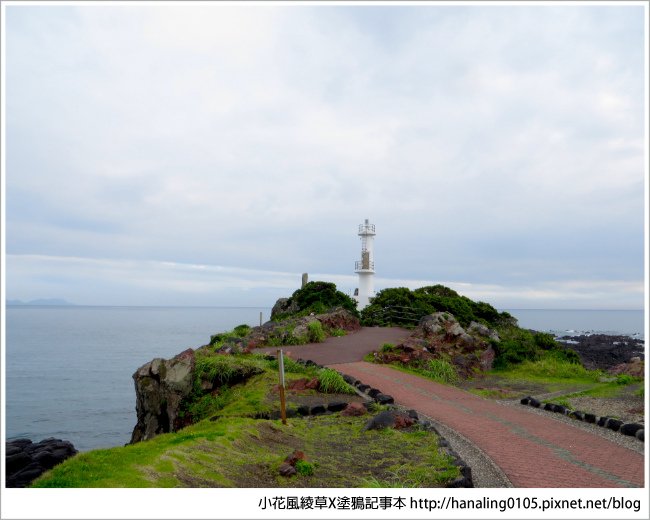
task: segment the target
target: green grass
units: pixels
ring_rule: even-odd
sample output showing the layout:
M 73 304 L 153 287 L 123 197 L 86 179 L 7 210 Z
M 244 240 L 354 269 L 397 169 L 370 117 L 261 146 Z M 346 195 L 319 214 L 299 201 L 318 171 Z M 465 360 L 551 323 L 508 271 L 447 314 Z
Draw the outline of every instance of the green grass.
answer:
M 556 381 L 582 383 L 598 383 L 602 377 L 603 373 L 598 370 L 587 370 L 581 365 L 558 359 L 552 356 L 548 356 L 536 361 L 531 361 L 527 360 L 517 365 L 510 366 L 508 369 L 496 370 L 493 372 L 504 378 L 513 379 L 547 381 Z
M 448 361 L 440 359 L 432 359 L 427 362 L 424 368 L 420 369 L 422 374 L 426 377 L 446 384 L 454 384 L 459 381 L 459 377 L 455 367 Z
M 309 342 L 314 343 L 321 343 L 326 339 L 326 335 L 324 330 L 320 321 L 313 321 L 308 323 L 307 327 L 308 331 L 307 334 Z
M 334 370 L 328 368 L 324 368 L 318 371 L 319 388 L 321 392 L 329 393 L 356 394 L 355 389 L 345 382 L 342 376 Z
M 439 451 L 437 436 L 431 432 L 396 430 L 363 430 L 368 417 L 344 417 L 335 414 L 315 417 L 289 419 L 287 427 L 277 421 L 255 420 L 249 418 L 231 417 L 214 422 L 202 421 L 179 432 L 160 435 L 151 440 L 128 446 L 83 453 L 69 459 L 43 475 L 33 483 L 33 487 L 333 487 L 363 487 L 371 477 L 378 482 L 393 482 L 408 486 L 438 487 L 457 477 L 459 472 L 447 455 Z M 277 469 L 286 456 L 298 448 L 306 453 L 308 461 L 296 465 L 299 476 L 288 479 L 279 476 Z

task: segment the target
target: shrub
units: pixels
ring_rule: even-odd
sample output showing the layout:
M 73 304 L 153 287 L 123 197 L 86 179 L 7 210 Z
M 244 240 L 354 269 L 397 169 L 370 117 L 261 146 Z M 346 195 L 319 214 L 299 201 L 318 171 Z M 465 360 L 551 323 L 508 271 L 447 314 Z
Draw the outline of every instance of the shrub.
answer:
M 380 349 L 380 352 L 384 353 L 393 352 L 395 349 L 395 345 L 391 343 L 384 343 Z
M 615 383 L 618 385 L 628 385 L 637 382 L 639 379 L 632 376 L 628 374 L 619 374 L 616 376 Z
M 492 306 L 484 302 L 475 302 L 451 289 L 441 285 L 421 287 L 413 291 L 403 287 L 384 289 L 371 299 L 371 304 L 361 311 L 363 325 L 415 325 L 423 316 L 436 312 L 447 312 L 454 315 L 460 324 L 465 327 L 473 321 L 482 322 L 493 327 L 511 322 L 512 317 L 506 313 L 500 313 Z
M 326 336 L 322 326 L 321 322 L 316 320 L 308 323 L 308 338 L 309 342 L 315 343 L 319 343 L 324 341 Z
M 356 392 L 349 384 L 345 382 L 342 376 L 335 370 L 327 368 L 324 368 L 318 371 L 319 389 L 325 393 L 332 393 L 355 394 Z
M 339 328 L 337 328 L 330 331 L 330 335 L 333 337 L 340 337 L 345 336 L 347 335 L 347 331 L 343 329 Z
M 234 328 L 233 331 L 238 337 L 244 337 L 251 331 L 251 327 L 249 325 L 245 324 L 241 324 Z
M 309 282 L 303 287 L 295 291 L 289 299 L 288 305 L 295 303 L 299 309 L 294 313 L 289 314 L 285 313 L 274 317 L 277 321 L 285 319 L 291 315 L 307 315 L 311 313 L 320 314 L 336 307 L 341 307 L 358 317 L 357 305 L 356 301 L 344 293 L 337 290 L 335 283 L 319 281 Z

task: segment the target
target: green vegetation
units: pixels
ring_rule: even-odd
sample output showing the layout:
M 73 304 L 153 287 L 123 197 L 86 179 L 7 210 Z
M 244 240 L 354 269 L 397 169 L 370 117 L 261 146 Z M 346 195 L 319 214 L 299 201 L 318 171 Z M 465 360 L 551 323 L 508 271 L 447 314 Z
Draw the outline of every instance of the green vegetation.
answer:
M 192 406 L 206 405 L 202 413 L 206 418 L 175 433 L 163 434 L 151 440 L 127 446 L 82 453 L 57 466 L 32 484 L 36 487 L 362 487 L 370 478 L 380 482 L 401 482 L 405 485 L 440 486 L 457 477 L 458 470 L 444 453 L 439 453 L 437 436 L 433 433 L 417 430 L 364 430 L 368 417 L 347 417 L 336 414 L 289 419 L 286 427 L 278 420 L 257 420 L 253 418 L 257 413 L 277 409 L 277 395 L 271 390 L 277 383 L 277 366 L 260 356 L 221 356 L 213 354 L 201 360 L 202 374 L 212 378 L 214 367 L 222 367 L 227 375 L 213 375 L 219 380 L 234 382 L 233 374 L 243 369 L 250 376 L 244 381 L 220 387 L 216 396 L 209 393 L 202 397 L 217 400 L 209 402 L 196 401 Z M 303 373 L 289 372 L 288 380 L 316 372 L 322 384 L 335 392 L 334 386 L 345 382 L 333 370 L 302 367 Z M 278 467 L 286 457 L 296 449 L 303 451 L 309 459 L 296 464 L 297 476 L 287 479 L 279 475 Z M 298 371 L 298 367 L 287 360 L 287 369 Z M 212 360 L 218 357 L 230 360 Z
M 548 353 L 537 360 L 533 361 L 526 359 L 519 364 L 511 366 L 507 369 L 495 370 L 500 376 L 512 379 L 539 380 L 545 381 L 554 380 L 559 380 L 580 383 L 597 383 L 602 376 L 602 371 L 592 371 L 585 369 L 582 365 L 557 357 L 552 353 Z
M 336 371 L 328 368 L 324 368 L 318 371 L 319 388 L 322 392 L 329 393 L 356 394 L 354 388 L 344 381 L 343 377 Z
M 459 377 L 455 367 L 448 361 L 441 359 L 430 359 L 421 370 L 422 375 L 439 382 L 447 384 L 454 384 L 459 381 Z
M 333 337 L 340 337 L 345 336 L 347 335 L 347 331 L 343 329 L 339 328 L 335 328 L 335 329 L 330 330 L 329 334 Z
M 495 369 L 506 369 L 512 366 L 528 361 L 535 361 L 553 358 L 560 362 L 565 362 L 580 366 L 580 358 L 575 351 L 563 347 L 556 342 L 551 334 L 530 331 L 513 326 L 506 326 L 499 329 L 501 342 L 491 342 L 496 355 L 493 365 Z
M 295 304 L 298 308 L 297 312 L 289 313 L 285 313 L 273 317 L 274 321 L 280 321 L 293 316 L 305 316 L 311 313 L 318 314 L 326 312 L 331 309 L 337 307 L 341 307 L 350 312 L 355 316 L 359 316 L 356 306 L 356 302 L 347 295 L 337 290 L 335 283 L 319 281 L 309 282 L 302 288 L 295 291 L 289 299 L 287 305 Z
M 460 324 L 464 327 L 475 321 L 494 327 L 516 323 L 515 319 L 509 314 L 505 312 L 500 313 L 492 306 L 483 302 L 475 302 L 451 289 L 441 285 L 435 285 L 420 288 L 413 291 L 407 288 L 391 288 L 382 290 L 371 300 L 371 304 L 361 311 L 361 316 L 363 325 L 389 325 L 412 326 L 418 323 L 423 316 L 437 312 L 448 312 L 454 315 Z
M 295 468 L 298 475 L 305 476 L 313 476 L 314 472 L 315 465 L 305 460 L 300 460 L 296 461 Z
M 325 341 L 326 335 L 320 322 L 316 320 L 309 323 L 307 327 L 309 332 L 307 333 L 309 342 L 314 343 L 319 343 Z

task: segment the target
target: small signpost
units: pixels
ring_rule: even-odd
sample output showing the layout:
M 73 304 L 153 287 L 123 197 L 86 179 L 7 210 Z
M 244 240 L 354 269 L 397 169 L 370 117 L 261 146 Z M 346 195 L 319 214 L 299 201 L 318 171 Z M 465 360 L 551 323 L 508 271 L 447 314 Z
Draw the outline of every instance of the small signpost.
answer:
M 285 389 L 285 379 L 284 366 L 283 353 L 281 349 L 277 349 L 277 356 L 279 368 L 279 386 L 281 406 L 281 416 L 282 422 L 285 426 L 287 424 L 286 419 L 286 412 Z

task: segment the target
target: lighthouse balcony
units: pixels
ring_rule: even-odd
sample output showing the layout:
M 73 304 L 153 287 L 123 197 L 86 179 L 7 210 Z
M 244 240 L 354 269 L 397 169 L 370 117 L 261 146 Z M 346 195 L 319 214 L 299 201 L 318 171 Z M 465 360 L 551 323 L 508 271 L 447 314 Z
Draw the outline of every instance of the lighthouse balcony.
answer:
M 363 235 L 361 234 L 368 235 L 375 235 L 375 225 L 373 224 L 360 224 L 359 226 L 359 230 L 358 234 Z
M 356 261 L 355 264 L 355 272 L 369 272 L 374 271 L 374 262 L 370 261 L 363 260 L 361 261 Z

